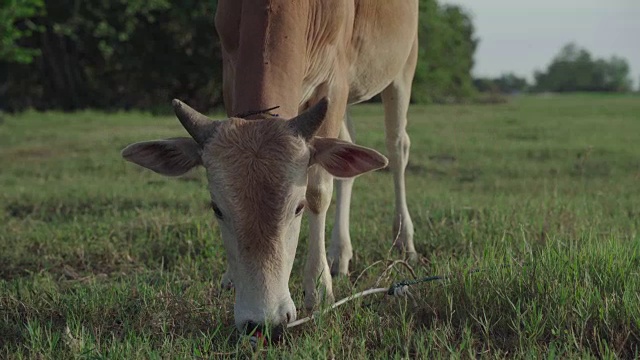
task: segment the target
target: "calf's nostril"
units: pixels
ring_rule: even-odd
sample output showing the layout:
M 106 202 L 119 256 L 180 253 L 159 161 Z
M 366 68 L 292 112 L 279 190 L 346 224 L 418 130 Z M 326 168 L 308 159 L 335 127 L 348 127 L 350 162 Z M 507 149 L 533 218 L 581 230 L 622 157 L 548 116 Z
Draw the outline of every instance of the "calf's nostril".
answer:
M 263 330 L 261 325 L 256 323 L 252 321 L 248 321 L 245 326 L 245 333 L 247 334 L 251 334 L 255 332 L 262 332 L 262 330 Z
M 275 343 L 278 342 L 283 341 L 284 337 L 285 326 L 281 325 L 274 327 L 271 332 L 270 342 L 271 341 Z
M 273 327 L 266 328 L 265 325 L 256 323 L 252 321 L 247 321 L 244 326 L 245 332 L 246 335 L 251 336 L 252 341 L 263 341 L 265 344 L 270 343 L 277 343 L 283 340 L 284 332 L 286 325 L 280 325 Z M 290 317 L 289 312 L 287 315 L 288 319 Z

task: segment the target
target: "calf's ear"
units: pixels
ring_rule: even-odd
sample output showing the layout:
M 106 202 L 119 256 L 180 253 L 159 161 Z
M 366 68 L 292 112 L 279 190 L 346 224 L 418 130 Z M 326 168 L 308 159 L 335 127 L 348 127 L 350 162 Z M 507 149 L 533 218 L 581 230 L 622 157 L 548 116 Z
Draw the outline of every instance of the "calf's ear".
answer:
M 311 143 L 312 152 L 310 165 L 314 164 L 318 164 L 334 176 L 340 178 L 348 178 L 352 177 L 387 166 L 388 162 L 387 158 L 375 150 L 348 142 L 333 138 L 314 137 Z
M 182 175 L 198 165 L 202 165 L 201 152 L 201 148 L 196 141 L 191 138 L 182 137 L 184 138 L 177 138 L 140 142 L 131 144 L 122 150 L 121 154 L 124 159 L 163 175 L 170 176 L 177 176 Z

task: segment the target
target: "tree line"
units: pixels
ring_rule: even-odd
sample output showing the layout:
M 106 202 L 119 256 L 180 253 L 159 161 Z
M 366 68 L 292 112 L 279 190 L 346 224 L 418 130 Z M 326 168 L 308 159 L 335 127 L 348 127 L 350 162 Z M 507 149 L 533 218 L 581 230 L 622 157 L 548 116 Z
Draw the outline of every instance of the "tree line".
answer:
M 0 108 L 11 111 L 27 108 L 73 110 L 86 108 L 109 109 L 143 109 L 160 112 L 167 108 L 171 98 L 181 98 L 203 111 L 221 105 L 221 53 L 213 22 L 217 1 L 130 0 L 126 1 L 84 0 L 9 0 L 0 4 Z M 420 39 L 419 62 L 414 84 L 413 101 L 418 102 L 446 101 L 466 98 L 474 94 L 471 72 L 477 41 L 470 16 L 461 7 L 438 4 L 436 0 L 420 0 Z
M 503 93 L 507 94 L 527 92 L 631 92 L 632 82 L 630 75 L 630 68 L 626 60 L 617 56 L 613 56 L 609 59 L 595 58 L 585 49 L 574 43 L 569 43 L 564 46 L 552 60 L 545 70 L 539 70 L 534 72 L 534 82 L 530 84 L 526 78 L 518 76 L 512 73 L 507 73 L 495 78 L 477 78 L 473 80 L 474 86 L 481 92 Z
M 109 110 L 124 109 L 142 109 L 157 112 L 168 111 L 171 98 L 181 98 L 204 112 L 220 106 L 222 77 L 221 52 L 213 22 L 217 1 L 125 0 L 10 0 L 0 3 L 0 110 L 16 111 L 28 108 L 70 110 L 89 108 Z M 465 10 L 457 6 L 439 4 L 436 0 L 419 0 L 419 59 L 414 80 L 412 101 L 417 103 L 466 101 L 479 91 L 496 93 L 593 91 L 620 92 L 630 91 L 629 66 L 626 60 L 615 56 L 609 59 L 596 59 L 586 50 L 574 44 L 565 45 L 545 70 L 535 72 L 533 84 L 514 74 L 505 74 L 497 78 L 473 78 L 471 72 L 478 43 L 471 17 Z

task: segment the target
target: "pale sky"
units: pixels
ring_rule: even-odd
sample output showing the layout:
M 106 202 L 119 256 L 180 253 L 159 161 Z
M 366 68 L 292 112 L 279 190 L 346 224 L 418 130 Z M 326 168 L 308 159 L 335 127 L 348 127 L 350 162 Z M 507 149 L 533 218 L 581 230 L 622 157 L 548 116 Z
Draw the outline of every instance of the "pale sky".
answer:
M 563 45 L 572 41 L 585 48 L 596 58 L 609 58 L 615 54 L 628 60 L 634 85 L 637 89 L 640 76 L 640 0 L 442 0 L 438 0 L 442 3 L 460 5 L 471 13 L 477 36 L 481 39 L 475 57 L 474 76 L 498 76 L 505 72 L 513 72 L 520 76 L 524 76 L 531 80 L 535 69 L 544 70 Z

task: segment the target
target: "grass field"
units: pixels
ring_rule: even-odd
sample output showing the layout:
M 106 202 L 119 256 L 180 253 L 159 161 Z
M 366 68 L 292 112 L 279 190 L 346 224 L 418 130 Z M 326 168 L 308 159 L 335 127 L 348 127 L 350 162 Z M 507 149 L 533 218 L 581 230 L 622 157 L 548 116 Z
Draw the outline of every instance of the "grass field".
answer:
M 220 292 L 217 285 L 224 270 L 224 251 L 212 216 L 202 172 L 179 179 L 165 178 L 122 161 L 118 152 L 130 142 L 185 134 L 175 118 L 133 113 L 29 113 L 5 117 L 0 127 L 0 358 L 247 358 L 449 358 L 556 357 L 638 358 L 640 352 L 640 98 L 628 96 L 574 95 L 517 98 L 504 105 L 413 106 L 410 113 L 411 157 L 408 172 L 408 200 L 416 228 L 416 246 L 423 258 L 412 266 L 418 275 L 457 274 L 448 280 L 420 285 L 412 289 L 417 300 L 376 297 L 355 301 L 285 334 L 285 343 L 252 349 L 247 339 L 238 336 L 233 323 L 233 292 Z M 381 171 L 360 177 L 355 183 L 351 228 L 354 251 L 350 277 L 333 280 L 336 299 L 372 287 L 380 277 L 381 286 L 412 277 L 400 264 L 383 274 L 388 264 L 399 256 L 391 251 L 393 203 L 391 173 Z M 381 106 L 366 105 L 353 108 L 358 142 L 385 152 Z M 290 287 L 298 308 L 303 302 L 301 278 L 308 231 L 304 223 Z M 467 275 L 476 267 L 487 271 Z

